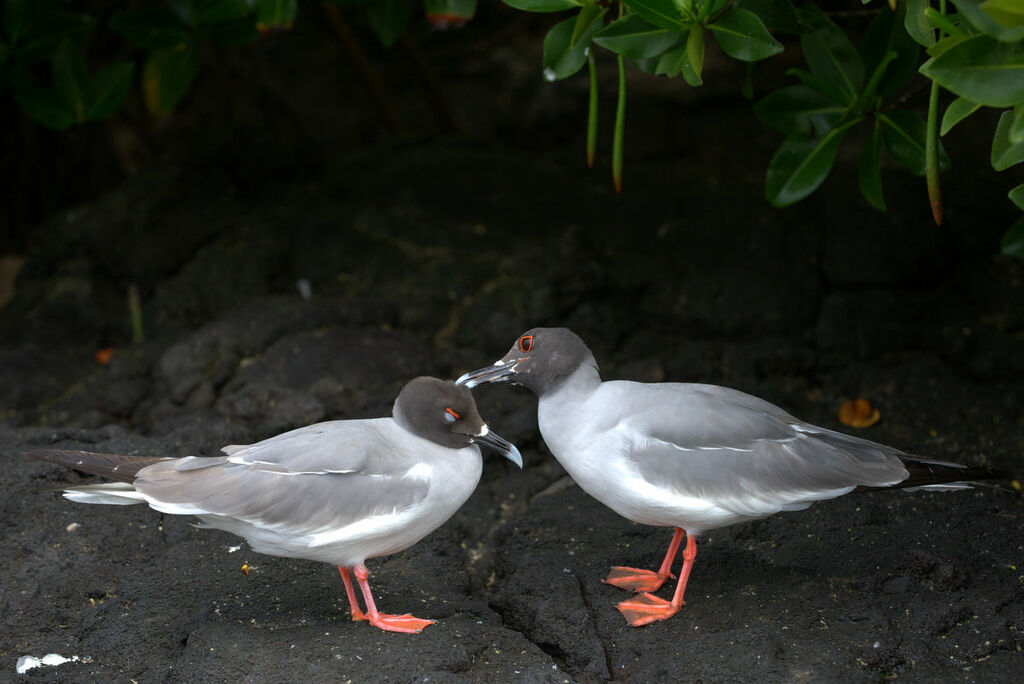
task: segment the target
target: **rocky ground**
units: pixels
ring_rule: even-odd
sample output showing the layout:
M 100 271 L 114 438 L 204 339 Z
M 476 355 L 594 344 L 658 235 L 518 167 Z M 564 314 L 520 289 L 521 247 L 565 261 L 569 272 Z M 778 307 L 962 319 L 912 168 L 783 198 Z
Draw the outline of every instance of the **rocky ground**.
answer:
M 573 165 L 579 150 L 545 152 L 474 136 L 384 145 L 329 161 L 303 174 L 276 163 L 303 147 L 287 139 L 272 153 L 234 141 L 214 153 L 155 163 L 96 201 L 55 217 L 34 230 L 13 299 L 0 313 L 0 450 L 8 482 L 0 506 L 0 681 L 394 681 L 398 682 L 813 681 L 1016 681 L 1024 667 L 1024 515 L 1009 480 L 1021 477 L 1024 418 L 1024 262 L 995 255 L 997 239 L 1013 214 L 984 164 L 986 152 L 968 139 L 953 155 L 959 165 L 947 179 L 947 224 L 931 225 L 919 181 L 891 173 L 890 214 L 874 213 L 856 195 L 852 167 L 840 168 L 813 199 L 782 212 L 760 202 L 762 172 L 775 140 L 767 133 L 741 139 L 720 131 L 757 130 L 744 100 L 711 97 L 673 127 L 674 108 L 655 127 L 638 114 L 625 195 L 616 197 L 605 180 Z M 419 635 L 387 634 L 349 620 L 342 585 L 333 567 L 254 554 L 236 538 L 140 507 L 83 506 L 60 498 L 59 488 L 93 478 L 21 457 L 21 451 L 46 446 L 151 455 L 202 455 L 319 420 L 386 415 L 401 384 L 420 373 L 450 378 L 500 357 L 519 333 L 537 324 L 570 326 L 592 345 L 606 378 L 715 382 L 760 395 L 813 422 L 837 429 L 841 401 L 864 396 L 881 410 L 882 421 L 856 433 L 925 456 L 1006 469 L 1004 485 L 954 493 L 877 492 L 818 504 L 809 510 L 711 532 L 703 539 L 683 612 L 666 622 L 634 630 L 613 607 L 625 594 L 600 582 L 611 565 L 657 566 L 671 534 L 620 519 L 567 480 L 538 437 L 533 395 L 507 386 L 476 391 L 484 419 L 523 450 L 524 471 L 492 457 L 476 494 L 448 524 L 403 553 L 370 562 L 371 581 L 382 609 L 439 620 Z M 126 290 L 138 287 L 147 341 L 130 343 Z M 77 660 L 15 674 L 18 658 L 50 653 Z M 636 109 L 661 104 L 640 87 Z M 94 359 L 104 347 L 115 348 L 108 365 Z M 666 129 L 671 149 L 655 154 Z

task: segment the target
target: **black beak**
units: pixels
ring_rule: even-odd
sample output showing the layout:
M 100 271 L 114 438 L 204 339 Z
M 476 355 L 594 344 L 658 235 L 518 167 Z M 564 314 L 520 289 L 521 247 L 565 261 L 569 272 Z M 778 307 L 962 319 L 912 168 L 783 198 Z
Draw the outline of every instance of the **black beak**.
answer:
M 501 454 L 514 463 L 521 469 L 523 468 L 523 463 L 521 455 L 518 449 L 511 443 L 500 436 L 493 432 L 485 425 L 481 434 L 472 436 L 472 441 L 477 444 L 487 447 Z
M 464 385 L 470 388 L 483 384 L 495 382 L 509 382 L 513 380 L 509 379 L 517 373 L 516 366 L 525 359 L 520 358 L 508 361 L 501 360 L 492 365 L 468 372 L 459 377 L 455 384 Z

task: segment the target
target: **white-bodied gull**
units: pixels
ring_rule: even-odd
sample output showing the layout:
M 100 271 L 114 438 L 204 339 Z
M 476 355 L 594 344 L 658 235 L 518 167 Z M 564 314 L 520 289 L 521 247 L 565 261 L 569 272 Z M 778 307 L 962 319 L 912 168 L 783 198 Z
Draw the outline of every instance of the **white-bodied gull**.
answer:
M 493 365 L 464 374 L 457 382 L 471 387 L 490 382 L 512 382 L 529 388 L 539 396 L 538 425 L 547 447 L 581 488 L 621 515 L 642 524 L 674 527 L 674 536 L 658 572 L 615 566 L 605 582 L 641 593 L 617 606 L 631 626 L 642 626 L 678 613 L 696 554 L 696 537 L 705 531 L 790 510 L 804 509 L 816 501 L 834 498 L 858 488 L 910 487 L 956 489 L 967 487 L 962 481 L 993 476 L 988 471 L 908 456 L 897 449 L 806 423 L 768 402 L 736 390 L 705 384 L 602 381 L 593 354 L 579 337 L 565 328 L 535 328 L 520 336 L 508 353 Z M 669 576 L 685 531 L 686 537 L 681 573 L 671 602 L 653 595 Z
M 163 513 L 196 515 L 205 527 L 222 529 L 245 538 L 256 552 L 326 562 L 337 566 L 344 582 L 353 620 L 366 620 L 382 630 L 416 633 L 434 621 L 378 612 L 370 592 L 365 559 L 396 553 L 414 544 L 449 519 L 474 491 L 483 470 L 479 444 L 494 449 L 522 467 L 521 455 L 514 446 L 490 430 L 480 417 L 470 390 L 436 378 L 420 377 L 408 382 L 395 401 L 392 418 L 328 421 L 290 431 L 253 444 L 223 447 L 224 456 L 171 458 L 127 456 L 47 449 L 28 452 L 30 456 L 119 481 L 65 489 L 66 498 L 87 503 L 122 504 L 145 503 Z M 350 575 L 354 573 L 366 606 L 365 614 L 359 607 Z

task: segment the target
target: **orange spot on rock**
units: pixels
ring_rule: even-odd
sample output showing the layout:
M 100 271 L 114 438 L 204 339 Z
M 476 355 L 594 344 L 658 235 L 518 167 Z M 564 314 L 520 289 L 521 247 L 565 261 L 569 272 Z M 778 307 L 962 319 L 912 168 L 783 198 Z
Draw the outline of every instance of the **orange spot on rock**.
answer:
M 115 351 L 113 347 L 106 347 L 108 348 L 103 348 L 96 351 L 94 356 L 96 363 L 103 365 L 108 365 L 113 357 Z
M 242 572 L 247 576 L 251 575 L 250 574 L 250 567 L 248 563 L 244 563 L 241 567 Z
M 840 408 L 839 413 L 840 422 L 847 426 L 860 428 L 872 426 L 880 420 L 880 412 L 872 406 L 866 399 L 859 398 L 854 400 L 845 402 Z

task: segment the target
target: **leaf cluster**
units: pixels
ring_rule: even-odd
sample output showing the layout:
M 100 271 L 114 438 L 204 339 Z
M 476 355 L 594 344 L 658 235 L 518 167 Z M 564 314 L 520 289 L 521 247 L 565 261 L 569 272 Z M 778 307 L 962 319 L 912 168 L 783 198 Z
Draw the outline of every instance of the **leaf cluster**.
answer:
M 769 94 L 753 105 L 756 116 L 785 136 L 765 172 L 765 198 L 776 207 L 786 207 L 812 194 L 829 175 L 841 145 L 855 127 L 867 130 L 858 168 L 860 191 L 867 202 L 883 212 L 886 208 L 881 175 L 883 152 L 913 174 L 925 176 L 936 222 L 941 222 L 942 212 L 939 173 L 951 165 L 939 138 L 982 107 L 1005 108 L 993 136 L 991 163 L 997 172 L 1024 161 L 1024 3 L 1019 0 L 952 0 L 949 8 L 944 0 L 895 0 L 876 4 L 873 17 L 858 41 L 811 2 L 781 0 L 503 0 L 514 8 L 535 12 L 575 11 L 575 15 L 552 26 L 544 42 L 544 77 L 551 81 L 570 77 L 591 61 L 591 130 L 596 124 L 593 63 L 594 45 L 616 54 L 620 65 L 620 100 L 623 96 L 622 59 L 627 57 L 640 71 L 670 77 L 681 76 L 691 86 L 702 85 L 707 36 L 716 42 L 724 55 L 743 62 L 758 62 L 784 51 L 776 35 L 789 34 L 799 41 L 806 67 L 786 72 L 796 81 Z M 1024 256 L 1024 221 L 1022 217 L 1004 236 L 1003 252 Z M 920 85 L 932 88 L 925 116 L 905 103 Z M 617 145 L 613 149 L 613 174 L 617 188 L 621 186 L 621 151 Z M 1010 199 L 1024 210 L 1024 184 L 1011 191 Z M 940 118 L 939 105 L 943 91 L 954 95 Z M 588 131 L 588 159 L 593 159 L 594 130 Z M 616 118 L 616 140 L 624 122 Z M 753 91 L 749 80 L 743 87 L 745 94 Z

